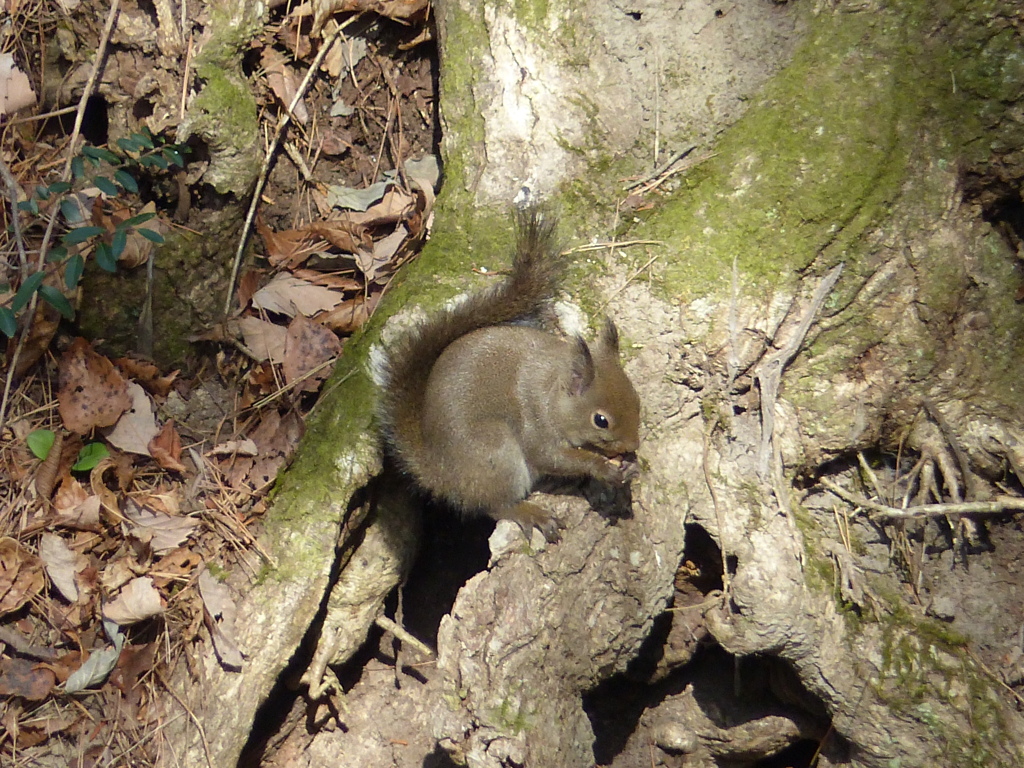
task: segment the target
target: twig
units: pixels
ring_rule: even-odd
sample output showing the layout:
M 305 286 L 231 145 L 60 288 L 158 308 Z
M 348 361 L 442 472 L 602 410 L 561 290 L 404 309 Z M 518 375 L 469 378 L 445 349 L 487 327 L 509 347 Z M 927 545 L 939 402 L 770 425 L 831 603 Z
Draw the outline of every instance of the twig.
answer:
M 21 228 L 18 206 L 19 200 L 19 186 L 6 164 L 0 157 L 0 174 L 5 184 L 10 202 L 12 230 L 15 239 L 19 257 L 19 271 L 22 282 L 28 278 L 28 257 Z
M 79 102 L 75 120 L 69 143 L 69 151 L 61 179 L 66 182 L 70 179 L 74 149 L 79 138 L 88 100 L 93 92 L 105 59 L 107 46 L 119 12 L 119 0 L 113 0 L 111 5 L 96 53 L 93 67 Z M 3 395 L 0 399 L 0 434 L 2 434 L 6 419 L 7 409 L 18 361 L 29 336 L 39 297 L 38 292 L 34 292 L 26 309 L 26 321 L 22 329 L 14 352 L 9 360 Z M 39 252 L 37 264 L 37 272 L 43 270 L 59 207 L 54 206 L 49 219 Z
M 931 517 L 954 516 L 969 514 L 1001 514 L 1011 511 L 1024 511 L 1024 498 L 1004 496 L 985 502 L 980 501 L 942 504 L 927 504 L 900 509 L 867 499 L 842 487 L 826 478 L 819 478 L 820 484 L 839 497 L 852 504 L 877 513 L 873 516 L 892 519 L 907 519 Z
M 286 128 L 293 118 L 293 111 L 308 89 L 323 60 L 343 31 L 363 16 L 360 12 L 341 23 L 324 41 L 317 55 L 310 65 L 291 102 L 282 116 L 267 151 L 255 186 L 234 258 L 224 306 L 224 317 L 230 316 L 232 299 L 242 260 L 255 217 L 258 205 L 276 155 L 276 151 Z
M 668 174 L 672 168 L 676 163 L 694 150 L 697 146 L 695 143 L 686 147 L 682 150 L 672 155 L 668 161 L 660 166 L 655 171 L 648 175 L 639 179 L 635 180 L 624 186 L 624 191 L 629 191 L 657 180 L 664 175 Z
M 774 431 L 774 420 L 778 391 L 784 369 L 797 354 L 816 315 L 841 274 L 844 265 L 840 263 L 826 274 L 819 283 L 812 297 L 810 306 L 805 311 L 796 329 L 790 334 L 790 338 L 780 350 L 765 359 L 758 367 L 754 375 L 760 388 L 760 406 L 762 424 L 761 441 L 758 454 L 757 471 L 761 478 L 767 477 Z

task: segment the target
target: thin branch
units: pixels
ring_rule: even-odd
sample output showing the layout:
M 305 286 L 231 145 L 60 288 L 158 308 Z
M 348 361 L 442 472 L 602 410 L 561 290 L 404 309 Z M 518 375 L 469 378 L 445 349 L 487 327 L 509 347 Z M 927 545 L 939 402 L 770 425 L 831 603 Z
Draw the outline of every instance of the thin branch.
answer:
M 908 519 L 976 514 L 988 515 L 993 514 L 1002 514 L 1012 511 L 1024 511 L 1024 498 L 1004 496 L 985 502 L 980 501 L 943 504 L 927 504 L 900 509 L 872 501 L 845 489 L 826 478 L 820 478 L 819 482 L 832 493 L 850 503 L 876 513 L 873 517 L 893 519 Z
M 826 274 L 819 283 L 806 310 L 784 346 L 761 363 L 754 374 L 760 389 L 762 427 L 761 432 L 761 442 L 758 454 L 757 471 L 760 478 L 767 478 L 774 432 L 774 422 L 777 397 L 783 371 L 799 351 L 813 320 L 837 281 L 844 266 L 840 263 Z

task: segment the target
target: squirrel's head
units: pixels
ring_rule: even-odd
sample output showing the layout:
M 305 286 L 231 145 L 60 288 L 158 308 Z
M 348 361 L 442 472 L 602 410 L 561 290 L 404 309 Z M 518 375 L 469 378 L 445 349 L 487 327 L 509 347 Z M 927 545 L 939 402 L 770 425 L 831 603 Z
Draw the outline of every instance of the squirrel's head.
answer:
M 621 365 L 619 357 L 619 334 L 612 320 L 606 320 L 596 343 L 592 347 L 579 336 L 573 345 L 569 389 L 569 411 L 567 415 L 571 425 L 566 435 L 574 446 L 592 450 L 610 458 L 635 453 L 639 444 L 640 403 L 638 395 Z

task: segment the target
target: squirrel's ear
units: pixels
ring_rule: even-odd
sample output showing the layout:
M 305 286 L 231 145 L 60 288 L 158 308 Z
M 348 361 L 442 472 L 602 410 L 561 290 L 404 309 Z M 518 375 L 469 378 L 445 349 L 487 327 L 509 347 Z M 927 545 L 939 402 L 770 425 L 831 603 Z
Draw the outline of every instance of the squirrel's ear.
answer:
M 601 330 L 599 338 L 599 343 L 605 349 L 612 352 L 617 356 L 619 352 L 619 333 L 616 325 L 610 318 L 606 318 Z
M 571 364 L 570 393 L 575 396 L 582 394 L 591 386 L 595 376 L 595 368 L 592 355 L 586 341 L 581 337 L 577 336 L 573 345 L 572 360 Z

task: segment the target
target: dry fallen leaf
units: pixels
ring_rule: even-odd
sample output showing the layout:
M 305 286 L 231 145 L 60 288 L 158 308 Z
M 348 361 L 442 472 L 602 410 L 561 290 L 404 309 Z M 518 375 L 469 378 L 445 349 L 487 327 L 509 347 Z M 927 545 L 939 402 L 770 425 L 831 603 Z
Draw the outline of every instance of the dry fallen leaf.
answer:
M 153 585 L 152 579 L 144 576 L 133 580 L 126 585 L 115 599 L 103 605 L 102 612 L 103 617 L 122 626 L 132 624 L 163 613 L 164 607 L 159 593 Z
M 15 539 L 3 536 L 0 540 L 0 616 L 17 610 L 41 591 L 45 583 L 42 561 L 30 552 Z
M 2 53 L 0 57 L 0 115 L 9 115 L 20 109 L 33 105 L 37 101 L 28 76 L 15 65 L 14 58 L 11 53 Z
M 140 540 L 150 544 L 155 554 L 162 555 L 180 546 L 191 534 L 198 524 L 197 520 L 187 517 L 173 516 L 136 505 L 133 501 L 129 500 L 126 507 L 125 516 L 132 525 L 131 534 Z
M 19 696 L 31 701 L 39 701 L 46 698 L 52 690 L 55 684 L 55 676 L 51 670 L 43 668 L 37 668 L 37 663 L 25 659 L 3 658 L 0 662 L 0 696 Z M 22 747 L 22 741 L 19 737 L 18 745 Z
M 268 360 L 279 364 L 284 356 L 287 330 L 283 327 L 255 317 L 243 317 L 227 323 L 233 332 L 236 328 L 241 333 L 246 350 L 258 362 L 264 362 Z
M 308 317 L 335 306 L 343 300 L 343 295 L 338 292 L 322 286 L 313 284 L 292 275 L 281 273 L 276 276 L 253 296 L 252 304 L 255 308 L 286 315 L 290 317 L 300 313 Z
M 286 110 L 289 107 L 298 91 L 300 83 L 300 79 L 288 64 L 284 56 L 273 48 L 265 47 L 261 55 L 261 63 L 266 74 L 270 87 Z M 296 104 L 292 112 L 295 119 L 303 125 L 309 122 L 309 114 L 304 102 L 301 98 Z
M 237 609 L 230 590 L 227 586 L 217 581 L 205 567 L 198 578 L 200 592 L 206 613 L 207 626 L 210 631 L 216 653 L 223 666 L 236 671 L 241 669 L 243 658 L 235 640 L 235 630 L 234 625 Z
M 350 334 L 362 327 L 368 319 L 372 308 L 376 302 L 375 298 L 371 301 L 360 295 L 343 302 L 330 311 L 316 316 L 316 321 L 338 334 Z M 379 291 L 375 296 L 379 296 Z
M 41 537 L 38 547 L 39 557 L 43 561 L 48 576 L 62 596 L 70 603 L 78 602 L 79 593 L 75 577 L 77 572 L 83 569 L 87 564 L 86 558 L 81 558 L 69 548 L 63 538 L 54 534 L 44 533 Z
M 95 352 L 84 338 L 76 338 L 62 357 L 59 368 L 58 410 L 66 427 L 77 434 L 85 434 L 97 427 L 112 426 L 132 405 L 132 399 L 128 391 L 128 384 L 109 360 Z
M 316 392 L 333 369 L 333 365 L 322 365 L 337 358 L 341 351 L 341 344 L 336 335 L 318 323 L 309 320 L 301 315 L 297 315 L 288 327 L 285 354 L 282 366 L 286 384 L 294 384 L 315 369 L 320 368 L 315 374 L 309 375 L 297 385 L 296 391 Z
M 156 423 L 152 401 L 143 388 L 134 382 L 128 382 L 128 391 L 132 400 L 131 407 L 123 414 L 114 427 L 106 436 L 107 442 L 123 451 L 147 456 L 151 455 L 148 447 L 151 440 L 160 433 Z
M 162 468 L 180 472 L 184 472 L 187 468 L 180 461 L 182 447 L 180 437 L 174 427 L 173 420 L 168 420 L 164 425 L 158 435 L 151 440 L 148 447 L 151 455 Z
M 158 397 L 167 397 L 180 371 L 176 370 L 165 376 L 161 375 L 161 370 L 154 364 L 148 361 L 125 357 L 115 359 L 113 363 L 119 368 L 126 377 L 134 380 L 152 394 Z

